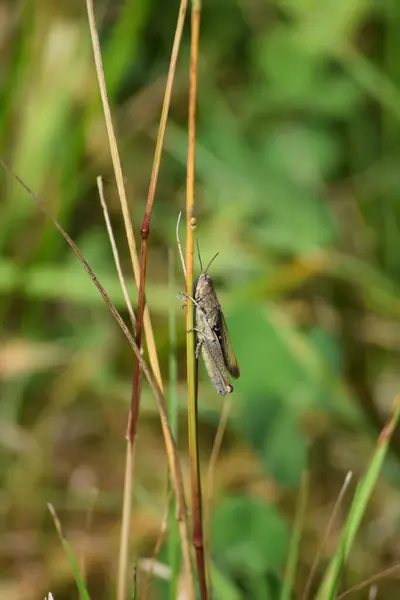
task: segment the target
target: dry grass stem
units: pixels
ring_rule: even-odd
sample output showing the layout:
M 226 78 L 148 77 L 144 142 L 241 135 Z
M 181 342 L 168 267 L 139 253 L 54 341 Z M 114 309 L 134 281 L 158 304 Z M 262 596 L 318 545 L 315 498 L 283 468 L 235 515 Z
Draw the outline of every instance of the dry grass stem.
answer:
M 130 300 L 125 281 L 120 262 L 118 249 L 115 240 L 107 206 L 104 195 L 103 182 L 101 176 L 97 176 L 97 183 L 101 205 L 103 210 L 107 230 L 118 275 L 127 308 L 130 317 L 133 333 L 136 328 L 136 320 L 131 301 Z
M 342 600 L 354 592 L 359 591 L 369 586 L 373 588 L 378 589 L 373 584 L 382 579 L 387 578 L 399 571 L 400 571 L 400 564 L 397 564 L 382 571 L 372 576 L 366 580 L 356 585 L 337 596 L 336 600 Z
M 180 219 L 181 221 L 182 212 L 180 212 L 178 216 L 176 227 L 176 237 L 179 255 L 180 257 L 182 268 L 185 280 L 186 282 L 186 270 L 182 247 L 180 240 L 179 233 Z
M 103 107 L 112 160 L 114 170 L 127 238 L 134 275 L 137 287 L 139 288 L 140 274 L 140 267 L 126 195 L 121 164 L 108 100 L 99 41 L 95 20 L 92 0 L 87 0 L 87 9 L 97 75 Z M 159 387 L 163 389 L 162 379 L 159 364 L 156 347 L 147 305 L 144 312 L 144 327 L 150 363 Z

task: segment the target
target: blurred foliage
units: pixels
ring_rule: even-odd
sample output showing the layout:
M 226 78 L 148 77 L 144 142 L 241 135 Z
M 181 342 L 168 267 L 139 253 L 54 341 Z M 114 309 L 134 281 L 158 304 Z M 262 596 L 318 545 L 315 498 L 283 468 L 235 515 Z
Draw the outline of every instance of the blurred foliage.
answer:
M 400 6 L 396 1 L 338 0 L 204 0 L 202 14 L 197 159 L 198 235 L 204 263 L 217 251 L 221 253 L 212 266 L 242 373 L 235 387 L 233 412 L 217 468 L 213 504 L 213 567 L 220 598 L 277 599 L 300 480 L 307 464 L 312 484 L 295 592 L 300 595 L 347 470 L 361 474 L 399 384 L 400 254 L 398 250 L 400 219 L 400 79 L 399 46 Z M 43 597 L 50 589 L 57 600 L 72 597 L 73 579 L 45 504 L 53 503 L 78 561 L 84 556 L 89 590 L 94 598 L 113 598 L 123 480 L 126 420 L 130 393 L 132 355 L 92 284 L 64 242 L 17 185 L 1 173 L 0 222 L 0 440 L 1 462 L 0 523 L 0 596 L 10 600 Z M 125 310 L 95 185 L 96 175 L 104 175 L 106 196 L 132 299 L 136 301 L 90 46 L 84 3 L 37 0 L 16 3 L 0 2 L 0 152 L 49 207 L 77 243 L 119 309 Z M 97 0 L 96 5 L 106 76 L 134 224 L 138 233 L 142 218 L 176 17 L 179 2 Z M 176 248 L 174 224 L 184 203 L 189 41 L 190 26 L 186 24 L 151 229 L 147 291 L 165 378 L 169 369 L 167 248 Z M 155 403 L 144 385 L 136 470 L 136 507 L 131 539 L 138 557 L 151 555 L 165 509 L 166 462 Z M 398 561 L 400 433 L 394 433 L 391 456 L 347 568 L 345 588 Z M 206 468 L 222 404 L 201 369 L 202 458 Z M 177 300 L 180 422 L 180 449 L 186 462 L 184 326 L 182 311 Z M 379 599 L 397 599 L 396 580 L 379 584 Z M 340 525 L 339 519 L 322 554 L 324 563 L 332 553 Z M 184 288 L 180 272 L 175 285 L 177 293 Z

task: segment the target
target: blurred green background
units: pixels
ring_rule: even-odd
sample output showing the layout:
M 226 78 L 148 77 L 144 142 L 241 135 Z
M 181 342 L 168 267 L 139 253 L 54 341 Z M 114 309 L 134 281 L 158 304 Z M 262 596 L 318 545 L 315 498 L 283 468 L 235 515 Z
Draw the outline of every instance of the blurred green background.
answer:
M 274 599 L 280 587 L 302 472 L 308 464 L 312 486 L 294 594 L 300 596 L 347 471 L 361 477 L 399 386 L 400 319 L 400 37 L 400 4 L 395 0 L 204 0 L 201 30 L 197 156 L 198 235 L 204 263 L 220 252 L 212 267 L 242 374 L 236 385 L 229 425 L 216 471 L 213 505 L 213 556 L 216 568 L 229 584 L 219 598 Z M 0 210 L 0 596 L 9 600 L 41 598 L 51 590 L 57 600 L 76 597 L 73 578 L 45 503 L 53 503 L 79 560 L 84 557 L 90 592 L 98 599 L 113 598 L 121 511 L 126 429 L 133 354 L 94 287 L 66 244 L 22 190 L 2 171 Z M 136 300 L 93 61 L 84 2 L 33 1 L 0 3 L 0 153 L 36 192 L 77 243 L 115 303 L 127 318 L 94 181 L 101 173 L 132 301 Z M 95 1 L 106 75 L 135 232 L 140 231 L 179 2 L 155 0 Z M 181 412 L 179 447 L 187 476 L 184 313 L 174 295 L 185 288 L 176 252 L 175 229 L 178 212 L 184 207 L 187 130 L 189 27 L 186 23 L 151 228 L 147 291 L 164 376 L 167 382 L 169 353 L 168 312 L 175 311 L 178 329 L 179 397 Z M 166 458 L 154 399 L 144 383 L 136 462 L 135 512 L 131 539 L 137 557 L 150 557 L 166 506 Z M 399 561 L 400 432 L 394 434 L 391 453 L 347 569 L 344 589 Z M 223 404 L 201 371 L 201 452 L 205 469 Z M 322 552 L 321 569 L 333 551 L 346 509 L 345 505 Z M 398 598 L 399 580 L 394 577 L 379 584 L 379 599 Z M 176 276 L 172 294 L 168 286 L 168 248 L 173 250 Z M 164 598 L 162 587 L 152 597 Z

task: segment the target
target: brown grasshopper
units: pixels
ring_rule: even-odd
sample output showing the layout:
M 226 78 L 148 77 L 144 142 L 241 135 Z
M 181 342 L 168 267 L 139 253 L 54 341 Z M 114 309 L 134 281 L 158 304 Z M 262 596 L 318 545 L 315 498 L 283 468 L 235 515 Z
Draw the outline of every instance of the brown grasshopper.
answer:
M 238 364 L 232 348 L 226 323 L 215 289 L 213 281 L 208 272 L 209 267 L 217 255 L 212 258 L 205 271 L 203 269 L 199 251 L 198 253 L 202 272 L 194 283 L 193 296 L 192 300 L 195 313 L 195 319 L 196 345 L 195 354 L 197 360 L 201 351 L 208 375 L 219 395 L 231 393 L 234 389 L 229 379 L 229 375 L 236 379 L 240 376 Z

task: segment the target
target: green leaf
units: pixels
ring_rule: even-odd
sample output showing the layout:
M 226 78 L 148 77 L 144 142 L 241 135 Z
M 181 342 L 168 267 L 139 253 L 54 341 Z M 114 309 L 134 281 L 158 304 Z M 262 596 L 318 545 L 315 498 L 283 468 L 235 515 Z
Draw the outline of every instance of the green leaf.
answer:
M 233 497 L 225 500 L 218 506 L 213 515 L 212 526 L 213 554 L 224 567 L 235 572 L 261 574 L 267 571 L 277 572 L 283 564 L 288 546 L 289 536 L 287 527 L 281 516 L 273 507 L 254 499 L 243 497 Z
M 300 483 L 302 474 L 306 466 L 307 460 L 307 448 L 306 439 L 297 422 L 293 417 L 291 411 L 283 409 L 269 429 L 265 439 L 263 458 L 263 462 L 270 476 L 274 478 L 281 486 L 297 488 Z
M 289 28 L 276 26 L 269 36 L 262 36 L 255 45 L 254 59 L 259 63 L 259 67 L 264 71 L 273 88 L 279 88 L 286 96 L 297 97 L 309 94 L 310 87 L 313 83 L 320 67 L 321 63 L 321 59 L 314 56 L 311 57 L 304 52 L 299 51 L 299 46 L 298 42 L 291 34 Z
M 268 135 L 263 141 L 263 156 L 266 164 L 276 172 L 302 185 L 321 185 L 324 177 L 331 173 L 336 166 L 339 154 L 339 148 L 337 140 L 329 136 L 328 132 L 321 127 L 309 126 L 295 123 L 276 126 L 272 128 Z
M 284 254 L 301 253 L 310 252 L 325 247 L 334 241 L 334 223 L 327 206 L 319 195 L 313 191 L 295 184 L 288 179 L 276 177 L 271 174 L 260 186 L 260 192 L 264 201 L 253 214 L 251 225 L 252 229 L 252 237 L 261 244 Z M 274 206 L 268 206 L 268 199 L 274 199 Z
M 246 396 L 246 402 L 241 405 L 236 423 L 238 429 L 250 443 L 254 449 L 263 455 L 264 451 L 265 438 L 269 435 L 274 423 L 282 410 L 283 403 L 279 398 L 272 396 L 268 396 L 261 394 L 252 394 Z
M 272 397 L 267 398 L 260 395 L 255 395 L 246 398 L 246 402 L 242 405 L 237 423 L 238 428 L 258 453 L 261 461 L 269 475 L 277 481 L 281 486 L 292 487 L 297 487 L 300 482 L 302 473 L 306 467 L 307 455 L 307 448 L 306 439 L 297 422 L 292 410 L 279 399 Z
M 297 413 L 314 406 L 321 388 L 321 383 L 326 373 L 327 366 L 314 344 L 304 335 L 297 330 L 284 312 L 270 303 L 264 309 L 252 306 L 236 312 L 229 317 L 229 329 L 241 370 L 241 376 L 234 388 L 246 399 L 252 395 L 262 396 L 266 399 L 272 396 L 280 398 Z
M 224 575 L 214 564 L 211 564 L 211 569 L 212 585 L 215 595 L 218 600 L 244 600 L 244 597 L 234 585 L 229 578 Z

